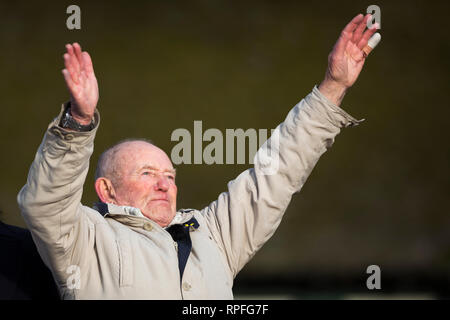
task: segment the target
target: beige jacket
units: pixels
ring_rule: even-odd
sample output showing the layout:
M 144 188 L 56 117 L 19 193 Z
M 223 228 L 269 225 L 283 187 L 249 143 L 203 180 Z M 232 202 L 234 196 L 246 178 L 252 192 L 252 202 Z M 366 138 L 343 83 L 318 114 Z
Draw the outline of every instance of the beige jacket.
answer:
M 263 147 L 270 148 L 272 138 L 276 132 L 279 137 L 279 161 L 276 174 L 264 174 L 257 167 L 245 171 L 228 184 L 228 190 L 220 194 L 218 199 L 202 210 L 180 210 L 177 214 L 178 222 L 188 221 L 193 215 L 199 223 L 198 229 L 191 228 L 192 249 L 181 280 L 179 275 L 177 249 L 169 233 L 154 222 L 137 214 L 132 208 L 109 205 L 109 213 L 104 217 L 99 212 L 80 203 L 98 125 L 91 132 L 70 132 L 58 126 L 61 114 L 50 124 L 29 171 L 27 182 L 18 195 L 18 201 L 21 211 L 45 264 L 51 269 L 63 299 L 233 299 L 232 287 L 235 276 L 273 234 L 278 226 L 293 194 L 300 190 L 320 157 L 333 143 L 341 128 L 354 125 L 360 122 L 327 100 L 315 86 L 311 93 L 291 110 L 283 123 L 279 125 Z

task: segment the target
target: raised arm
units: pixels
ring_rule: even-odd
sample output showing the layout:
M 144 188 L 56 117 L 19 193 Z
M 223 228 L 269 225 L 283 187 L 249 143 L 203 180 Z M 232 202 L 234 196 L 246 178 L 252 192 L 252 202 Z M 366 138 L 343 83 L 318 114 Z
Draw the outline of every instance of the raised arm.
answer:
M 98 88 L 89 55 L 82 51 L 78 44 L 65 46 L 68 52 L 64 54 L 65 68 L 63 73 L 71 97 L 70 102 L 63 105 L 60 115 L 51 122 L 30 168 L 26 184 L 18 194 L 18 202 L 23 216 L 44 261 L 51 269 L 64 286 L 66 268 L 72 264 L 77 264 L 83 251 L 87 248 L 87 244 L 92 235 L 90 222 L 85 216 L 80 214 L 83 185 L 88 171 L 90 155 L 93 151 L 93 142 L 99 122 L 99 115 L 95 110 L 98 99 Z M 66 113 L 70 113 L 74 120 L 83 126 L 93 122 L 92 130 L 82 132 L 62 127 L 61 123 Z
M 205 208 L 201 212 L 212 233 L 214 239 L 222 249 L 232 274 L 234 277 L 250 259 L 273 234 L 278 226 L 293 194 L 299 192 L 322 154 L 334 143 L 335 136 L 340 132 L 341 128 L 358 124 L 360 122 L 338 107 L 346 91 L 356 80 L 362 68 L 365 57 L 362 50 L 375 29 L 368 30 L 363 33 L 368 16 L 358 15 L 346 26 L 329 57 L 329 62 L 325 78 L 319 88 L 315 87 L 311 93 L 291 110 L 283 123 L 278 126 L 272 135 L 258 151 L 254 168 L 245 171 L 228 184 L 228 191 L 221 194 L 218 199 Z M 267 160 L 269 160 L 269 170 L 267 170 Z

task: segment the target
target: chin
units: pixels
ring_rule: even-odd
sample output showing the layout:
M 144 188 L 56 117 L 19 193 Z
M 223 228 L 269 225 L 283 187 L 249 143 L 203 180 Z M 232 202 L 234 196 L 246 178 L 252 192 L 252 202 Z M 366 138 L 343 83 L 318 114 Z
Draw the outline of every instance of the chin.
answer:
M 173 210 L 158 208 L 153 208 L 150 210 L 150 214 L 145 213 L 143 212 L 144 216 L 154 221 L 163 227 L 167 226 L 173 219 L 176 213 L 171 211 Z

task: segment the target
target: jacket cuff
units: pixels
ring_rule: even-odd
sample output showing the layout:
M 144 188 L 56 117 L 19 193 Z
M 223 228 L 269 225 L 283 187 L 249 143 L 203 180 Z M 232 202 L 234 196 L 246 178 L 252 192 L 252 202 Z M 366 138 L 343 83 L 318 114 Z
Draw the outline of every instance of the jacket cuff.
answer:
M 60 114 L 48 125 L 47 135 L 53 139 L 60 140 L 67 142 L 74 142 L 78 143 L 89 142 L 94 138 L 100 123 L 100 115 L 97 109 L 95 110 L 94 117 L 94 122 L 95 126 L 92 130 L 83 132 L 67 129 L 60 126 L 61 120 L 67 107 L 69 102 L 62 104 Z
M 340 128 L 345 127 L 357 126 L 366 119 L 357 120 L 342 109 L 330 101 L 321 93 L 316 85 L 313 89 L 312 93 L 305 98 L 307 103 L 311 106 L 314 105 L 327 119 L 330 122 L 334 125 Z M 314 102 L 311 101 L 313 98 Z

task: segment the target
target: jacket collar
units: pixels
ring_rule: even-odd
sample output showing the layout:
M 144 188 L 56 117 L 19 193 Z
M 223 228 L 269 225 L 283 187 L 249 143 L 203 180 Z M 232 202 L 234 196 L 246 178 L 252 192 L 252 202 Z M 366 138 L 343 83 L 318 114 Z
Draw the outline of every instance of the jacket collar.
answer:
M 93 207 L 97 211 L 104 217 L 112 217 L 118 215 L 134 216 L 150 220 L 142 214 L 141 210 L 137 208 L 129 206 L 119 206 L 114 204 L 101 202 L 96 202 Z M 189 221 L 194 215 L 194 209 L 181 209 L 177 211 L 173 219 L 166 228 L 178 224 L 182 224 Z

